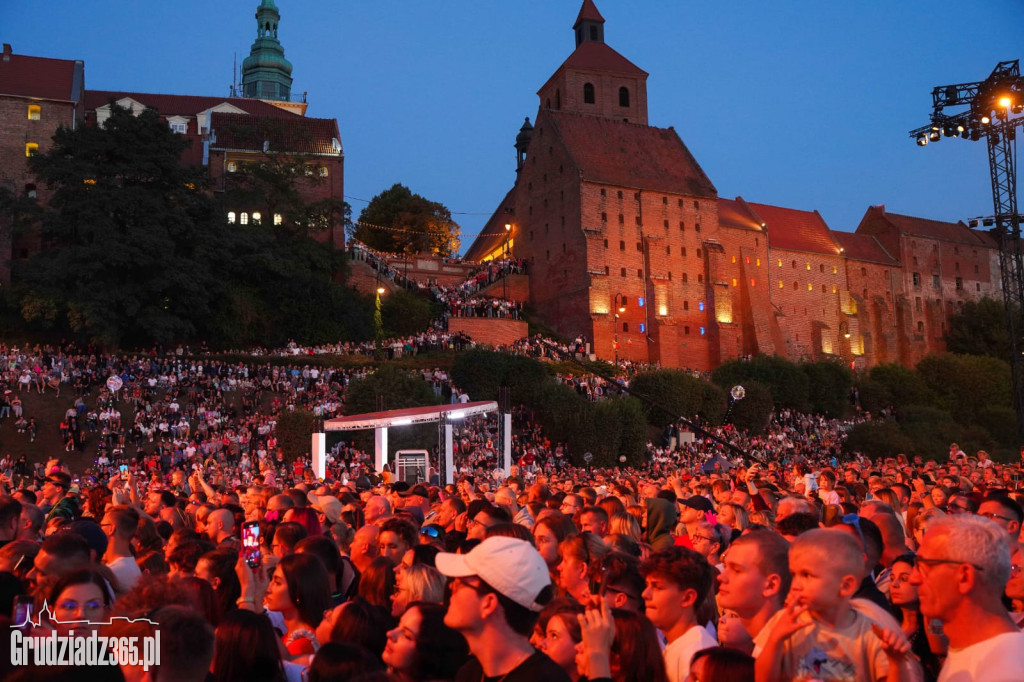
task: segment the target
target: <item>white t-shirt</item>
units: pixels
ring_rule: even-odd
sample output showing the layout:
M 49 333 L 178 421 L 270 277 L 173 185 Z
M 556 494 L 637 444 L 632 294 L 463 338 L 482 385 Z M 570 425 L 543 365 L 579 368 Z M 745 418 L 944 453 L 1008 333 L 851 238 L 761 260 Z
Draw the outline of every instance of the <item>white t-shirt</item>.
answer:
M 141 576 L 141 571 L 133 557 L 119 557 L 106 565 L 115 576 L 121 588 L 122 592 L 126 592 L 132 588 Z
M 683 682 L 689 674 L 691 660 L 694 654 L 702 649 L 719 646 L 716 638 L 701 625 L 694 625 L 681 636 L 666 646 L 664 653 L 668 682 Z
M 1011 632 L 998 635 L 962 649 L 949 649 L 946 661 L 939 675 L 938 682 L 1019 682 L 1024 679 L 1024 632 Z

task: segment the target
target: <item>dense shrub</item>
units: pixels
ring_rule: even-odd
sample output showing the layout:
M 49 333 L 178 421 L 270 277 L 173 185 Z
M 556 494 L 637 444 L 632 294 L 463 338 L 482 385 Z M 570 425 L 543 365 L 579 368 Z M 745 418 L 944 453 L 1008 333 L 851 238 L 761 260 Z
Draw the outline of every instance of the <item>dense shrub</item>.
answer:
M 713 382 L 728 391 L 733 386 L 738 384 L 746 387 L 747 383 L 756 382 L 768 388 L 776 406 L 780 408 L 789 408 L 808 413 L 811 407 L 808 375 L 797 364 L 776 356 L 759 356 L 749 360 L 734 360 L 725 363 L 713 372 L 712 377 Z

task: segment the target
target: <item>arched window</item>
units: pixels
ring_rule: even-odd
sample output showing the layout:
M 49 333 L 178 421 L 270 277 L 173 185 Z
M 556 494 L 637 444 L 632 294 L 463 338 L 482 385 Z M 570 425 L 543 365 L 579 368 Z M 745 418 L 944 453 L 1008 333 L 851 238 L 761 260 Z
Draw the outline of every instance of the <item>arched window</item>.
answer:
M 227 214 L 227 220 L 229 224 L 234 224 L 236 221 L 236 213 L 233 211 L 229 211 Z
M 240 224 L 245 225 L 249 224 L 249 217 L 248 213 L 244 212 L 242 212 L 240 216 Z
M 38 153 L 38 149 L 39 145 L 36 143 L 30 142 L 26 144 L 25 149 L 25 153 L 26 157 L 31 157 Z
M 261 220 L 261 213 L 259 212 L 255 212 L 252 214 L 252 218 L 253 224 L 260 224 Z
M 28 120 L 40 120 L 41 114 L 41 105 L 32 104 L 28 106 Z
M 630 94 L 628 88 L 624 87 L 620 87 L 619 92 L 619 105 L 626 108 L 630 107 Z
M 584 103 L 589 104 L 595 104 L 595 94 L 594 85 L 591 83 L 585 83 L 583 88 L 584 96 Z

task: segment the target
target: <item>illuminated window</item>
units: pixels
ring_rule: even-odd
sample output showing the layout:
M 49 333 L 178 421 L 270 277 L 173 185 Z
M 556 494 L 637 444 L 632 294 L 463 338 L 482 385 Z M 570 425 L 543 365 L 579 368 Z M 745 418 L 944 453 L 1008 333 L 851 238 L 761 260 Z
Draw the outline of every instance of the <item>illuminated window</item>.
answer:
M 738 285 L 738 282 L 736 278 L 733 278 L 732 281 L 732 286 L 735 287 Z
M 736 258 L 737 257 L 733 256 L 731 258 L 731 263 L 734 264 L 736 263 Z
M 779 288 L 782 289 L 784 288 L 784 282 L 781 280 L 779 280 Z
M 705 303 L 702 301 L 701 300 L 698 304 L 698 310 L 700 311 L 704 311 L 705 309 Z
M 281 225 L 283 222 L 283 217 L 280 213 L 275 213 L 273 217 L 273 224 L 276 225 Z
M 174 132 L 180 134 L 187 134 L 187 124 L 183 123 L 170 123 L 170 129 Z
M 700 335 L 704 336 L 706 332 L 705 327 L 701 326 L 700 329 Z
M 755 278 L 751 278 L 750 281 L 750 285 L 752 288 L 756 286 L 756 282 Z
M 325 166 L 321 166 L 319 169 L 319 176 L 322 177 L 327 177 L 329 173 L 328 168 Z
M 838 286 L 834 285 L 832 287 L 832 293 L 835 294 L 837 293 L 837 287 Z
M 837 266 L 833 265 L 832 268 L 832 274 L 837 274 Z
M 259 224 L 261 221 L 261 213 L 259 212 L 254 212 L 252 215 L 252 220 L 254 224 Z
M 806 262 L 805 265 L 807 271 L 809 271 L 811 270 L 811 266 L 810 262 Z
M 240 216 L 240 223 L 243 225 L 247 225 L 249 222 L 249 217 L 248 213 L 244 212 L 242 212 Z
M 236 221 L 236 213 L 230 210 L 227 214 L 227 220 L 229 224 L 234 224 Z
M 32 157 L 38 153 L 38 144 L 30 142 L 25 144 L 25 153 L 26 157 Z
M 41 114 L 41 109 L 40 105 L 31 104 L 33 105 L 28 105 L 28 110 L 27 114 L 28 120 L 40 120 Z
M 808 283 L 808 291 L 813 291 L 813 283 Z
M 760 267 L 761 263 L 760 259 L 758 258 L 755 263 L 757 267 Z
M 780 259 L 778 259 L 777 263 L 778 267 L 782 267 L 782 260 Z
M 237 164 L 234 162 L 230 162 L 227 164 L 227 168 L 228 172 L 232 172 L 232 173 L 237 171 Z

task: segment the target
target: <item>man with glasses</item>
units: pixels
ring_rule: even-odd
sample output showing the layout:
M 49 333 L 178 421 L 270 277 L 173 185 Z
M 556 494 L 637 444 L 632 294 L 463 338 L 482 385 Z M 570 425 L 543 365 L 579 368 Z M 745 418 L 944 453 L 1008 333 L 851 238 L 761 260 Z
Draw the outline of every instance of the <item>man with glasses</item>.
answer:
M 1006 531 L 1012 544 L 1018 541 L 1022 522 L 1024 522 L 1024 511 L 1019 503 L 1007 495 L 1000 493 L 990 493 L 981 504 L 978 510 L 979 515 L 995 522 Z
M 964 495 L 954 493 L 950 498 L 947 504 L 946 509 L 947 513 L 952 514 L 964 514 L 975 513 L 978 509 L 978 503 L 973 499 Z
M 567 494 L 563 499 L 560 508 L 561 513 L 572 518 L 583 508 L 583 500 L 579 495 L 573 494 Z
M 547 656 L 533 648 L 528 640 L 543 606 L 551 600 L 552 592 L 547 566 L 540 554 L 528 542 L 515 538 L 496 536 L 485 540 L 467 554 L 439 553 L 436 558 L 436 567 L 442 574 L 452 578 L 452 594 L 444 621 L 447 626 L 458 631 L 465 637 L 473 656 L 456 675 L 456 682 L 466 682 L 500 678 L 504 682 L 569 681 L 567 673 Z
M 924 616 L 941 620 L 950 645 L 948 656 L 938 682 L 967 681 L 1006 682 L 1024 680 L 1024 636 L 1011 619 L 1001 601 L 1004 588 L 1010 576 L 1010 543 L 1005 531 L 991 520 L 973 515 L 948 515 L 936 521 L 925 534 L 910 580 L 918 589 L 921 611 Z

